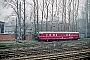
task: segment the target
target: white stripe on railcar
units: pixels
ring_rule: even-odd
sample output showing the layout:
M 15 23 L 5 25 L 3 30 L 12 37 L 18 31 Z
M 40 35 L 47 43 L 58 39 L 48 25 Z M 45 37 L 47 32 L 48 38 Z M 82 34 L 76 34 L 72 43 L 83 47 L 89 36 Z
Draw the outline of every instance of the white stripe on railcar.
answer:
M 47 33 L 80 33 L 78 32 L 39 32 L 40 34 Z

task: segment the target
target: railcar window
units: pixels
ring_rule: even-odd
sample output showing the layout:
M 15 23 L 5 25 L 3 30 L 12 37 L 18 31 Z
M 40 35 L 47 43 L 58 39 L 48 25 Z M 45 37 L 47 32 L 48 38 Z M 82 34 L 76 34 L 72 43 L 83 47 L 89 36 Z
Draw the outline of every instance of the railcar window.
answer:
M 52 35 L 55 36 L 55 34 Z
M 57 37 L 57 34 L 56 35 Z
M 72 35 L 71 33 L 72 36 L 77 35 L 73 33 Z
M 71 35 L 76 35 L 74 33 Z
M 70 34 L 69 35 L 70 37 Z
M 75 33 L 74 35 L 76 35 Z
M 48 34 L 45 35 L 48 36 Z
M 68 36 L 68 34 L 65 35 Z
M 73 36 L 73 34 L 70 35 Z
M 53 36 L 53 34 L 50 35 Z
M 48 35 L 51 36 L 51 34 Z
M 59 35 L 62 36 L 62 34 Z

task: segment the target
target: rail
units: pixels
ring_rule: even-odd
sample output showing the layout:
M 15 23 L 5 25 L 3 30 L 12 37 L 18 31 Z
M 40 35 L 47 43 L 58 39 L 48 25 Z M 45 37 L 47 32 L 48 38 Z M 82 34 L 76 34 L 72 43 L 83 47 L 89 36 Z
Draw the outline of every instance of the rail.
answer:
M 90 49 L 84 49 L 86 50 L 73 51 L 64 52 L 60 53 L 54 53 L 50 54 L 40 55 L 28 56 L 24 57 L 14 58 L 6 59 L 7 60 L 28 60 L 26 59 L 33 60 L 47 60 L 45 59 L 49 60 L 53 60 L 51 59 L 56 60 L 61 59 L 66 60 L 70 60 L 71 59 L 75 60 L 82 59 L 90 58 Z M 2 58 L 2 60 L 3 60 L 3 59 Z M 5 60 L 5 59 L 4 59 L 4 60 Z

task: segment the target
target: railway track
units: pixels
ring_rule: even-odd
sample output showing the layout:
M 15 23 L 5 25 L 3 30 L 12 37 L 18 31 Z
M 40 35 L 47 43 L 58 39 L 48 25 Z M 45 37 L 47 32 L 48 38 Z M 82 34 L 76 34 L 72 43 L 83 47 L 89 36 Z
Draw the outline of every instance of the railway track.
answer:
M 86 43 L 80 44 L 82 43 L 77 43 L 69 45 L 69 43 L 64 43 L 66 42 L 62 43 L 60 42 L 57 42 L 53 43 L 43 43 L 37 44 L 39 43 L 35 44 L 28 44 L 22 45 L 24 44 L 13 47 L 14 46 L 9 47 L 11 46 L 7 47 L 0 47 L 0 59 L 3 60 L 55 60 L 64 59 L 67 60 L 65 59 L 69 60 L 71 59 L 72 60 L 78 58 L 80 59 L 85 58 L 89 58 L 90 54 L 90 49 L 88 44 Z
M 90 49 L 84 49 L 86 50 L 73 51 L 64 52 L 60 53 L 54 53 L 50 54 L 38 55 L 28 56 L 24 57 L 12 58 L 6 59 L 7 60 L 60 60 L 58 59 L 67 60 L 71 60 L 69 59 L 74 60 L 88 59 L 90 58 Z M 2 60 L 3 60 L 3 59 L 2 58 Z M 4 60 L 5 60 L 5 59 L 4 59 Z
M 72 58 L 70 57 L 74 58 L 78 56 L 83 57 L 81 56 L 85 57 L 83 56 L 87 57 L 88 56 L 89 58 L 90 54 L 90 48 L 89 50 L 86 46 L 84 47 L 83 45 L 84 49 L 79 49 L 79 47 L 74 47 L 70 50 L 69 48 L 65 48 L 59 49 L 60 48 L 56 49 L 46 49 L 42 50 L 41 48 L 41 50 L 33 49 L 28 49 L 22 50 L 24 49 L 18 50 L 20 49 L 16 50 L 13 50 L 9 51 L 11 50 L 0 51 L 0 58 L 8 60 L 6 59 L 9 59 L 13 60 L 13 59 L 16 60 L 30 59 L 36 59 L 34 60 L 41 59 L 52 59 L 50 58 L 57 59 L 68 58 Z M 61 56 L 61 57 L 60 58 L 60 56 Z M 12 59 L 11 59 L 11 58 L 12 58 Z

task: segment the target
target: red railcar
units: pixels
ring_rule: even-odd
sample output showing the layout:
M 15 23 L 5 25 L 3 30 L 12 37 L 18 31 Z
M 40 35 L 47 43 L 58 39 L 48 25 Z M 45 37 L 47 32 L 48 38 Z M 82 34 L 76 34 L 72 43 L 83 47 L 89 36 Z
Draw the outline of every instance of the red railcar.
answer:
M 39 32 L 38 36 L 36 37 L 40 40 L 45 40 L 43 41 L 47 40 L 46 41 L 59 40 L 72 40 L 80 38 L 79 37 L 79 32 Z

